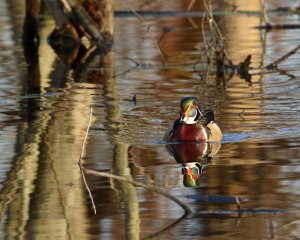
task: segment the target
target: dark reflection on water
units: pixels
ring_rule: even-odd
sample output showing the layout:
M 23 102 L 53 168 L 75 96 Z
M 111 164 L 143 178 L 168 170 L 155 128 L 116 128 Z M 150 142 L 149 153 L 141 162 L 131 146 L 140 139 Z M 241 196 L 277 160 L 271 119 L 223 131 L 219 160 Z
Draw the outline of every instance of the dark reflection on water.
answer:
M 300 143 L 299 108 L 300 104 L 299 54 L 295 54 L 281 65 L 279 71 L 265 73 L 260 67 L 273 61 L 297 45 L 297 30 L 272 31 L 264 35 L 252 27 L 259 24 L 259 16 L 237 14 L 218 17 L 226 42 L 227 48 L 234 62 L 238 64 L 248 53 L 253 55 L 253 68 L 250 82 L 235 75 L 229 80 L 227 75 L 218 78 L 212 71 L 204 81 L 198 72 L 206 66 L 202 63 L 194 65 L 203 49 L 201 18 L 163 17 L 145 17 L 155 39 L 160 39 L 164 26 L 170 29 L 159 45 L 167 56 L 164 67 L 149 34 L 136 17 L 130 16 L 115 19 L 115 52 L 100 55 L 87 49 L 75 49 L 70 59 L 56 53 L 46 42 L 46 38 L 53 28 L 53 23 L 44 18 L 40 27 L 41 42 L 38 48 L 23 46 L 20 37 L 22 6 L 6 1 L 0 4 L 0 64 L 0 194 L 1 238 L 40 239 L 142 239 L 152 236 L 162 239 L 216 239 L 223 238 L 248 239 L 297 238 L 299 234 L 299 173 Z M 165 131 L 178 115 L 179 100 L 186 95 L 193 95 L 199 98 L 203 107 L 215 109 L 217 120 L 224 134 L 223 143 L 165 143 L 162 139 Z M 77 163 L 80 153 L 87 125 L 90 105 L 94 111 L 83 161 L 86 168 L 116 175 L 150 185 L 171 193 L 189 207 L 193 213 L 181 220 L 184 210 L 172 200 L 151 190 L 96 175 L 86 174 L 87 181 L 98 213 L 94 215 L 91 202 Z M 149 4 L 131 3 L 142 10 L 148 7 L 170 8 L 170 2 L 165 6 L 162 1 Z M 258 9 L 258 1 L 239 1 L 241 9 L 248 10 Z M 273 14 L 272 21 L 296 21 L 293 16 L 286 17 Z M 187 8 L 188 2 L 174 1 L 174 9 Z M 138 67 L 125 56 L 141 63 Z M 241 210 L 238 206 L 236 196 L 241 203 Z M 87 61 L 82 62 L 82 55 Z

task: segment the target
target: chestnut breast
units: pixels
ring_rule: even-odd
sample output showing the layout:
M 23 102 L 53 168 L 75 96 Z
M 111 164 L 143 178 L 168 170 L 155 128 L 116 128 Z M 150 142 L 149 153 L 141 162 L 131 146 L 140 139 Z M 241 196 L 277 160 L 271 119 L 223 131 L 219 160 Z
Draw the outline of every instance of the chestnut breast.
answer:
M 192 125 L 186 124 L 179 124 L 173 131 L 172 135 L 170 137 L 171 140 L 191 141 L 207 141 L 207 135 L 204 129 L 200 127 L 195 124 L 190 124 Z

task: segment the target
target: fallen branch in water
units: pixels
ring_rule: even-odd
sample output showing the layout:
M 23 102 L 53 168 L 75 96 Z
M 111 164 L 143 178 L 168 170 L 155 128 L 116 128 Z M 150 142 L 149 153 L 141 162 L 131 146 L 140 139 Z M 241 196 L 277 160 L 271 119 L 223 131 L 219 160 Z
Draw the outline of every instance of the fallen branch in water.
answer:
M 92 203 L 92 207 L 94 211 L 95 216 L 97 213 L 96 208 L 92 194 L 88 185 L 85 177 L 85 173 L 83 168 L 81 164 L 79 164 L 80 169 L 81 173 L 85 186 L 87 190 Z
M 173 195 L 167 192 L 153 186 L 144 184 L 136 181 L 127 179 L 128 178 L 123 177 L 113 174 L 105 172 L 98 171 L 89 169 L 83 167 L 83 171 L 88 174 L 91 174 L 97 176 L 104 177 L 117 180 L 118 181 L 126 182 L 131 184 L 137 187 L 141 187 L 155 192 L 160 194 L 170 199 L 175 202 L 183 208 L 185 212 L 184 217 L 185 215 L 185 217 L 191 213 L 191 209 L 184 203 L 176 197 Z
M 81 150 L 78 162 L 79 165 L 83 164 L 82 163 L 82 158 L 85 150 L 85 146 L 86 142 L 89 132 L 90 127 L 91 125 L 91 121 L 93 113 L 93 108 L 91 105 L 90 109 L 88 123 L 86 130 L 85 136 L 83 141 Z
M 269 70 L 276 69 L 278 65 L 279 64 L 287 59 L 292 55 L 293 55 L 297 52 L 300 47 L 300 45 L 299 45 L 293 49 L 278 59 L 272 63 L 268 64 L 265 68 Z
M 120 181 L 131 183 L 132 185 L 142 187 L 149 190 L 154 191 L 170 199 L 175 202 L 183 208 L 185 212 L 183 216 L 179 219 L 181 219 L 189 215 L 191 212 L 190 208 L 176 197 L 169 193 L 150 185 L 148 185 L 132 180 L 130 180 L 124 177 L 119 176 L 114 174 L 87 169 L 83 167 L 82 163 L 83 153 L 84 155 L 86 141 L 88 136 L 91 123 L 91 121 L 93 113 L 93 108 L 91 105 L 90 109 L 88 125 L 86 129 L 86 131 L 84 139 L 82 145 L 81 152 L 79 157 L 78 164 L 82 173 L 83 179 L 86 187 L 89 193 L 90 198 L 91 198 L 95 214 L 96 214 L 96 210 L 92 195 L 87 183 L 85 177 L 84 173 L 91 174 L 98 176 L 104 177 L 117 180 Z
M 86 188 L 89 194 L 90 200 L 91 198 L 92 205 L 94 212 L 95 216 L 97 212 L 96 209 L 93 198 L 92 194 L 86 180 L 84 172 L 82 165 L 82 159 L 85 149 L 85 145 L 88 135 L 91 124 L 92 115 L 93 113 L 93 109 L 91 105 L 90 109 L 88 125 L 86 129 L 86 131 L 84 139 L 82 145 L 81 152 L 79 157 L 78 164 L 79 165 L 83 180 Z
M 82 168 L 85 173 L 90 174 L 101 177 L 105 177 L 111 179 L 118 180 L 116 181 L 126 182 L 131 184 L 137 187 L 141 187 L 145 189 L 153 191 L 168 198 L 176 203 L 182 207 L 184 211 L 184 214 L 174 222 L 158 232 L 146 238 L 147 239 L 151 239 L 168 230 L 177 224 L 186 217 L 192 213 L 191 209 L 183 202 L 173 195 L 167 192 L 153 186 L 144 184 L 136 181 L 127 179 L 128 178 L 123 177 L 113 174 L 105 172 L 97 171 L 89 169 L 83 168 Z

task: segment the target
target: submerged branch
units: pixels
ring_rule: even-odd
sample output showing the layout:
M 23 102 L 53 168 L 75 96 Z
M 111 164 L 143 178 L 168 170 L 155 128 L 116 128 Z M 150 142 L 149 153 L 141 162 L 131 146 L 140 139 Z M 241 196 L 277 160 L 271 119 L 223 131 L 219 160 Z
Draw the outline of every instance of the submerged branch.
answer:
M 91 121 L 93 113 L 93 108 L 91 105 L 90 109 L 89 116 L 88 124 L 86 130 L 85 136 L 82 144 L 81 152 L 79 157 L 78 164 L 81 165 L 82 163 L 83 153 L 84 155 L 86 141 L 88 136 L 90 127 L 91 125 Z
M 300 47 L 300 45 L 299 45 L 293 49 L 278 59 L 272 63 L 268 64 L 265 68 L 270 70 L 276 68 L 277 68 L 278 64 L 279 64 L 287 59 L 292 55 L 296 53 Z
M 141 187 L 158 193 L 170 199 L 179 205 L 183 208 L 185 212 L 184 216 L 189 216 L 187 215 L 191 214 L 191 209 L 184 203 L 176 197 L 173 195 L 167 192 L 153 186 L 144 184 L 136 181 L 127 179 L 128 178 L 123 177 L 113 174 L 105 172 L 93 170 L 85 168 L 82 169 L 88 174 L 91 174 L 97 176 L 104 177 L 117 180 L 118 181 L 126 182 L 131 184 L 137 187 Z
M 95 216 L 97 213 L 96 208 L 92 194 L 88 185 L 85 177 L 84 170 L 81 165 L 80 163 L 79 165 L 81 173 L 85 186 L 87 190 L 92 203 L 92 207 L 94 211 Z
M 92 205 L 94 212 L 95 216 L 97 212 L 96 209 L 93 198 L 92 194 L 86 180 L 84 172 L 82 165 L 82 159 L 85 149 L 85 144 L 88 136 L 91 123 L 92 116 L 93 112 L 93 107 L 91 106 L 90 108 L 89 119 L 85 135 L 82 145 L 81 152 L 79 157 L 78 164 L 80 168 L 81 174 L 86 188 L 89 194 L 90 200 L 91 198 Z

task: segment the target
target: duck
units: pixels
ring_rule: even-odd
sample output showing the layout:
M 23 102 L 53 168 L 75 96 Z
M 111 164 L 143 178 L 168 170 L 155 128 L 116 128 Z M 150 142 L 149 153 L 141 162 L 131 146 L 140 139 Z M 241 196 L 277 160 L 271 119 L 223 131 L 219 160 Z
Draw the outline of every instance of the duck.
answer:
M 220 142 L 222 139 L 222 133 L 220 128 L 215 121 L 214 116 L 213 110 L 209 109 L 202 111 L 199 105 L 198 99 L 195 97 L 184 97 L 180 102 L 180 118 L 176 119 L 170 128 L 166 132 L 164 136 L 164 141 L 171 141 L 208 142 Z

